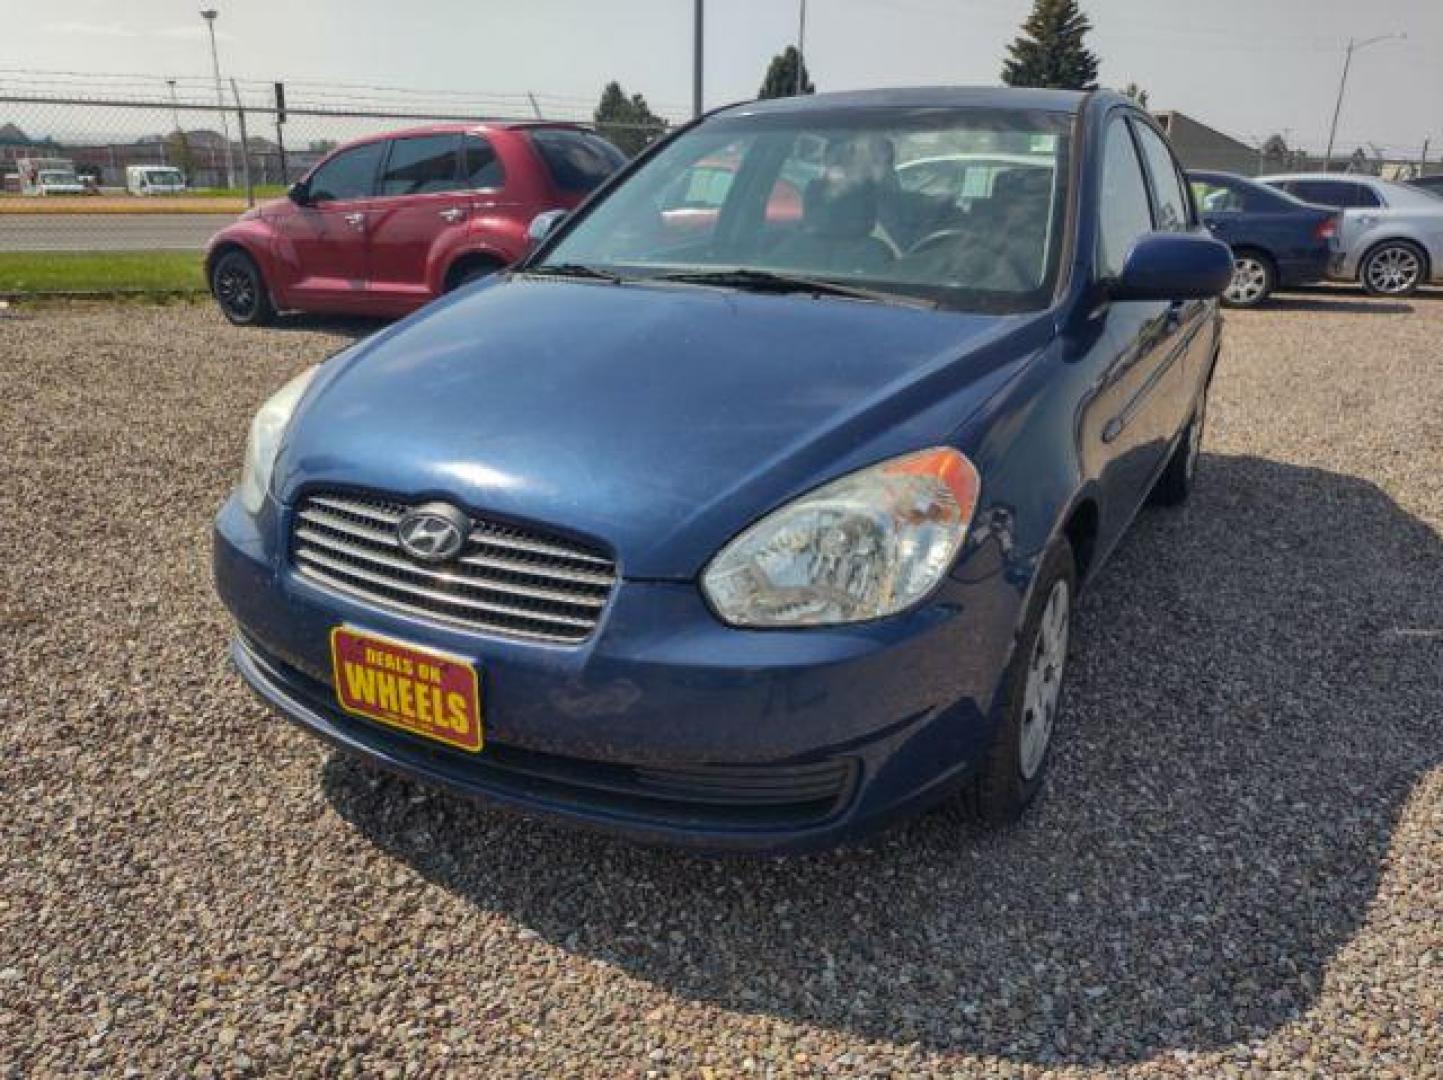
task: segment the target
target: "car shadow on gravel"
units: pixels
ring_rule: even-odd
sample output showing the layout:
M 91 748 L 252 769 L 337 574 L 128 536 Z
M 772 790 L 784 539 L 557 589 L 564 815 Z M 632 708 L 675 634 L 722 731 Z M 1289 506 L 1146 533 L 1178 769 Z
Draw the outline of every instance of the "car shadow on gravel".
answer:
M 395 320 L 369 316 L 304 313 L 289 313 L 278 317 L 266 327 L 267 331 L 321 333 L 333 334 L 356 340 L 366 337 L 392 324 Z
M 1276 294 L 1265 303 L 1265 310 L 1287 312 L 1312 312 L 1328 314 L 1341 314 L 1354 313 L 1379 315 L 1412 313 L 1416 310 L 1412 303 L 1369 298 L 1360 292 L 1355 296 L 1339 295 L 1335 292 L 1319 292 L 1310 294 Z
M 332 807 L 372 842 L 443 887 L 586 961 L 604 962 L 688 1000 L 876 1040 L 1039 1063 L 1124 1064 L 1171 1050 L 1204 1050 L 1263 1035 L 1297 1017 L 1316 999 L 1330 962 L 1368 916 L 1402 806 L 1420 776 L 1443 761 L 1438 673 L 1443 657 L 1443 540 L 1370 482 L 1260 458 L 1209 455 L 1195 500 L 1183 511 L 1147 511 L 1079 609 L 1067 712 L 1047 793 L 1020 826 L 992 836 L 941 810 L 850 849 L 791 859 L 709 859 L 595 838 L 498 814 L 332 756 L 321 777 Z

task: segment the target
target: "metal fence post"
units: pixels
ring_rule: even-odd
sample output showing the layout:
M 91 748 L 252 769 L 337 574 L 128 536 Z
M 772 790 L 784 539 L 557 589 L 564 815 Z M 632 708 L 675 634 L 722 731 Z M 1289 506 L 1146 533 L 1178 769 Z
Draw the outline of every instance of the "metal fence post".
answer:
M 247 129 L 246 113 L 241 101 L 235 79 L 231 78 L 230 82 L 238 113 L 240 134 L 243 183 L 246 191 L 247 207 L 254 207 L 255 203 L 249 156 L 249 144 Z

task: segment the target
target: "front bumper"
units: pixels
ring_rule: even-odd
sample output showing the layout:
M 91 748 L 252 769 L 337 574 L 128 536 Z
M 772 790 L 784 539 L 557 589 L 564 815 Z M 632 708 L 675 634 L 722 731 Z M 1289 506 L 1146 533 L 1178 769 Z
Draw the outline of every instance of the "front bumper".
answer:
M 232 657 L 249 686 L 282 714 L 342 749 L 428 783 L 530 813 L 654 842 L 713 849 L 786 850 L 824 846 L 945 795 L 964 780 L 992 736 L 991 705 L 1008 658 L 1021 598 L 1018 586 L 983 547 L 954 574 L 934 602 L 909 615 L 861 626 L 810 631 L 742 631 L 720 624 L 692 584 L 621 581 L 594 636 L 577 646 L 530 642 L 445 627 L 329 592 L 293 574 L 284 555 L 288 510 L 269 501 L 257 521 L 231 499 L 216 522 L 214 565 L 217 590 L 240 626 Z M 456 751 L 345 714 L 333 704 L 328 630 L 344 623 L 475 660 L 482 680 L 486 747 L 478 756 Z

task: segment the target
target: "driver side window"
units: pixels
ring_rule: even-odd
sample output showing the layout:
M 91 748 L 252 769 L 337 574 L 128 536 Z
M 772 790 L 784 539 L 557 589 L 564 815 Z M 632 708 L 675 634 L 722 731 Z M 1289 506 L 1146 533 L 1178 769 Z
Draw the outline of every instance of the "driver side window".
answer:
M 1099 206 L 1097 269 L 1103 278 L 1114 278 L 1120 275 L 1125 260 L 1135 240 L 1152 230 L 1151 210 L 1146 183 L 1135 145 L 1126 121 L 1119 115 L 1110 121 L 1106 135 Z

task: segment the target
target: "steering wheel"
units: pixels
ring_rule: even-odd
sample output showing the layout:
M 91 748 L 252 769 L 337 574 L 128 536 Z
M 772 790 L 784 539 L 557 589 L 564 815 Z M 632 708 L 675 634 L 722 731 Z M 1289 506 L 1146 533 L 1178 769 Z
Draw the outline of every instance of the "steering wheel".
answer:
M 910 257 L 923 253 L 944 243 L 966 235 L 966 230 L 954 228 L 935 231 L 923 237 L 908 248 L 906 255 Z

